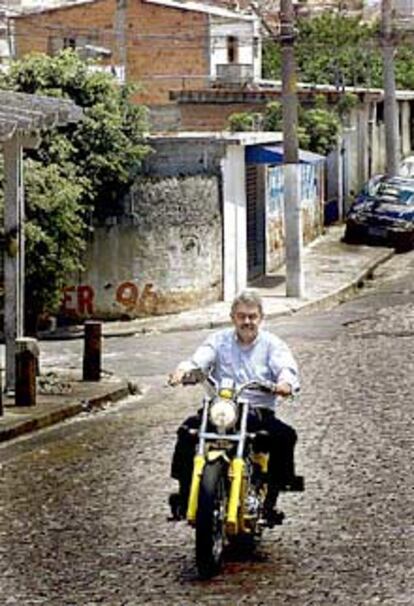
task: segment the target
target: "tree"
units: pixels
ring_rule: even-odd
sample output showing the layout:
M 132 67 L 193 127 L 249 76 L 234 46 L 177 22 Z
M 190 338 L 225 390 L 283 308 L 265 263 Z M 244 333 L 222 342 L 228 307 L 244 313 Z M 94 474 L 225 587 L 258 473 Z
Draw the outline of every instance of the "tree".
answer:
M 94 70 L 73 51 L 65 50 L 53 58 L 37 53 L 13 64 L 9 74 L 4 79 L 4 86 L 16 91 L 69 98 L 84 109 L 84 119 L 76 125 L 46 133 L 41 146 L 32 156 L 45 164 L 68 162 L 75 166 L 77 173 L 86 179 L 82 198 L 85 204 L 92 205 L 96 216 L 101 218 L 121 212 L 120 202 L 134 180 L 149 149 L 142 138 L 147 128 L 147 110 L 142 106 L 132 104 L 129 99 L 133 89 L 129 86 L 119 86 L 113 76 L 107 73 Z
M 73 52 L 65 51 L 54 57 L 34 54 L 12 64 L 10 72 L 1 79 L 0 87 L 16 91 L 71 99 L 84 109 L 84 119 L 78 124 L 55 128 L 42 134 L 42 142 L 39 149 L 27 152 L 24 162 L 26 214 L 26 300 L 31 303 L 26 308 L 26 319 L 32 329 L 38 316 L 48 310 L 56 309 L 65 282 L 70 274 L 81 269 L 88 231 L 90 231 L 94 217 L 101 219 L 121 212 L 121 200 L 133 182 L 149 149 L 144 140 L 146 125 L 146 110 L 141 106 L 133 105 L 129 100 L 131 88 L 119 86 L 110 74 L 94 71 Z
M 300 125 L 304 130 L 308 138 L 307 144 L 304 148 L 323 155 L 327 155 L 337 144 L 339 134 L 341 126 L 340 120 L 337 114 L 329 109 L 319 108 L 315 108 L 301 112 L 300 121 Z
M 338 14 L 324 13 L 318 17 L 297 19 L 298 33 L 295 50 L 298 68 L 298 77 L 301 81 L 319 84 L 331 84 L 340 88 L 344 86 L 370 86 L 383 87 L 382 60 L 378 36 L 379 32 L 378 24 L 365 24 L 356 18 Z M 414 50 L 409 41 L 402 41 L 398 46 L 395 59 L 396 82 L 398 87 L 406 89 L 414 89 Z M 263 57 L 263 74 L 266 79 L 281 79 L 281 53 L 279 45 L 270 39 L 264 44 Z
M 308 150 L 325 155 L 329 153 L 336 145 L 341 126 L 341 122 L 338 113 L 330 109 L 317 97 L 315 107 L 311 109 L 305 109 L 300 106 L 298 116 L 299 120 L 298 131 L 299 146 L 303 149 Z M 280 102 L 277 101 L 267 104 L 262 121 L 261 130 L 268 131 L 282 131 L 282 107 Z M 254 119 L 255 114 L 247 112 L 240 112 L 229 117 L 229 124 L 230 130 L 235 131 L 239 130 L 250 131 L 257 130 L 258 119 Z M 347 97 L 349 105 L 353 102 Z

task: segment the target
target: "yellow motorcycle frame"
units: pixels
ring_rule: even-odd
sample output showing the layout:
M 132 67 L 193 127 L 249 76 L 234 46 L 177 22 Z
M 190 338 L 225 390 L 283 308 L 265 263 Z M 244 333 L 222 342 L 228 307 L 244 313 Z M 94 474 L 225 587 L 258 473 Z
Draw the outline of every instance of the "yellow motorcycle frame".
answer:
M 255 529 L 255 523 L 245 506 L 249 485 L 248 464 L 246 460 L 246 442 L 249 437 L 247 430 L 247 423 L 249 408 L 249 399 L 238 398 L 238 404 L 240 411 L 240 429 L 231 433 L 224 434 L 207 431 L 209 406 L 209 398 L 205 398 L 199 434 L 199 440 L 197 452 L 194 458 L 193 472 L 186 517 L 189 524 L 194 526 L 196 522 L 201 480 L 205 466 L 221 458 L 226 462 L 229 489 L 225 519 L 225 531 L 228 536 L 253 533 Z M 263 476 L 267 473 L 268 459 L 268 454 L 251 452 L 250 461 L 259 468 Z M 236 455 L 231 458 L 228 453 L 229 448 L 236 443 Z M 266 484 L 261 487 L 261 498 L 263 501 L 266 493 Z M 240 390 L 254 386 L 252 382 L 243 386 Z M 224 448 L 217 448 L 217 443 L 224 444 Z M 257 386 L 257 381 L 253 383 Z

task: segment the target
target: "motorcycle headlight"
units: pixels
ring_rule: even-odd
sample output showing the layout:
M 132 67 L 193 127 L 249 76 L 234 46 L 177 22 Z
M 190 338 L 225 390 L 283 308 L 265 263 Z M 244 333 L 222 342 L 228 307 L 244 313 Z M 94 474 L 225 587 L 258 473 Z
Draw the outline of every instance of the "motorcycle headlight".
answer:
M 237 414 L 236 407 L 235 403 L 231 400 L 224 399 L 218 398 L 211 404 L 210 409 L 210 419 L 213 424 L 220 430 L 225 430 L 233 426 L 237 419 Z

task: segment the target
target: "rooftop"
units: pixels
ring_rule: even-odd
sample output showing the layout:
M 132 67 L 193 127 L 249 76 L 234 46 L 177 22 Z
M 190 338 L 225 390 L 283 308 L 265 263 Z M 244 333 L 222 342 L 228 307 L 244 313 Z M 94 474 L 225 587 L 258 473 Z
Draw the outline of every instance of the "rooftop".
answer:
M 281 142 L 283 139 L 283 134 L 280 132 L 241 132 L 219 131 L 198 131 L 184 131 L 182 132 L 164 132 L 150 135 L 148 140 L 161 141 L 165 141 L 184 142 L 188 141 L 195 142 L 209 142 L 213 141 L 222 142 L 239 145 L 252 145 Z
M 168 8 L 203 13 L 214 16 L 236 20 L 253 21 L 257 19 L 255 15 L 203 3 L 190 0 L 140 0 L 144 4 L 148 4 L 159 5 Z M 55 0 L 55 3 L 46 5 L 40 4 L 36 6 L 22 7 L 21 11 L 12 18 L 19 18 L 34 14 L 72 8 L 78 5 L 96 4 L 100 0 Z

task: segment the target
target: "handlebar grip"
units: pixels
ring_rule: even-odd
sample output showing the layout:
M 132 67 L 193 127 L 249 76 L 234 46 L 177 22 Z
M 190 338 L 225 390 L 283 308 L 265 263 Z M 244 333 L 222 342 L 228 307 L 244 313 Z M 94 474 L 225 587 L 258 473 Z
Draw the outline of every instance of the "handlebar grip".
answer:
M 182 384 L 185 385 L 194 385 L 203 381 L 206 377 L 202 370 L 197 368 L 195 368 L 190 370 L 185 373 L 182 379 Z
M 182 380 L 182 385 L 194 385 L 198 383 L 199 382 L 197 378 L 193 375 L 189 374 L 184 375 L 184 376 Z
M 275 394 L 276 392 L 276 384 L 269 380 L 270 381 L 264 381 L 260 383 L 260 389 L 265 392 Z

